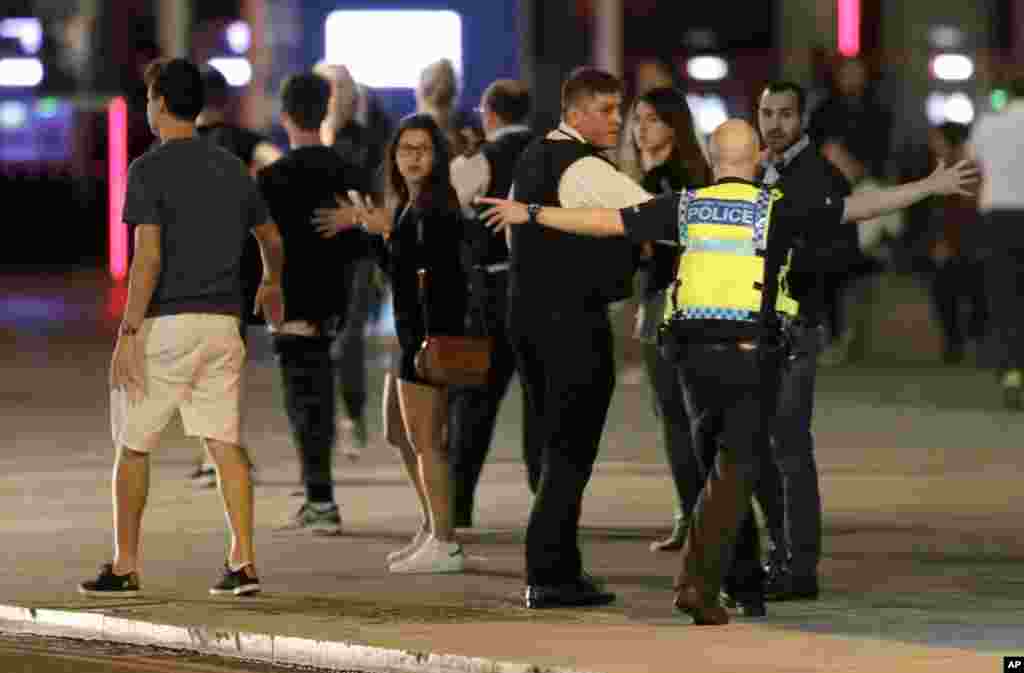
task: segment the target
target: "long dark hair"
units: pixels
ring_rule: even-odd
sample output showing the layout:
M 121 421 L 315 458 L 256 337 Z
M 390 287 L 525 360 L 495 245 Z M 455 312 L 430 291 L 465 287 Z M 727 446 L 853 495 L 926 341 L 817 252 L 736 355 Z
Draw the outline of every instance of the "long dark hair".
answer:
M 635 112 L 636 103 L 645 102 L 653 108 L 658 118 L 672 128 L 674 132 L 673 151 L 668 161 L 677 163 L 677 167 L 691 185 L 709 185 L 713 181 L 711 169 L 702 151 L 697 138 L 693 118 L 684 94 L 676 88 L 656 88 L 638 97 L 634 107 Z M 640 147 L 635 147 L 638 154 Z M 635 138 L 630 140 L 635 144 Z
M 403 117 L 393 135 L 386 152 L 386 158 L 383 172 L 386 180 L 386 196 L 389 201 L 399 204 L 405 204 L 410 197 L 407 185 L 398 168 L 397 151 L 402 136 L 406 131 L 419 130 L 427 132 L 433 146 L 433 160 L 430 173 L 425 184 L 413 206 L 419 210 L 446 212 L 459 209 L 457 195 L 451 184 L 450 173 L 450 150 L 447 139 L 436 122 L 430 115 L 418 113 Z

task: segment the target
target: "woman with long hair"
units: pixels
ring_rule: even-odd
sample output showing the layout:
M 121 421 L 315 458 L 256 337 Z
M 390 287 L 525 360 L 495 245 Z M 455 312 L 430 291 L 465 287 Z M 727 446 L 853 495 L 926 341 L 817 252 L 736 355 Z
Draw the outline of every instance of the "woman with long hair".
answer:
M 457 195 L 450 183 L 448 144 L 438 124 L 428 114 L 415 114 L 402 119 L 385 156 L 386 208 L 356 207 L 357 216 L 368 231 L 387 232 L 378 248 L 380 262 L 391 282 L 400 356 L 396 371 L 386 379 L 384 395 L 384 423 L 387 441 L 398 448 L 419 500 L 422 522 L 410 545 L 388 555 L 389 571 L 397 573 L 427 573 L 462 572 L 465 560 L 461 547 L 455 540 L 450 509 L 450 475 L 443 443 L 448 415 L 447 389 L 424 382 L 416 372 L 415 357 L 427 333 L 455 335 L 464 333 L 467 287 L 460 256 L 463 227 Z M 426 270 L 426 287 L 421 300 L 418 271 Z
M 647 374 L 655 393 L 656 413 L 662 419 L 664 441 L 678 500 L 673 530 L 669 537 L 651 544 L 652 551 L 680 550 L 684 542 L 687 517 L 693 510 L 701 484 L 699 469 L 693 447 L 682 388 L 673 365 L 662 359 L 651 336 L 655 325 L 663 319 L 666 290 L 674 279 L 679 253 L 678 247 L 658 244 L 644 249 L 644 280 L 641 291 L 643 306 L 640 332 L 645 335 L 644 358 Z M 633 106 L 631 117 L 633 134 L 630 140 L 639 159 L 641 185 L 650 193 L 657 194 L 708 185 L 712 182 L 711 170 L 698 142 L 691 113 L 683 93 L 674 88 L 655 88 L 639 96 Z

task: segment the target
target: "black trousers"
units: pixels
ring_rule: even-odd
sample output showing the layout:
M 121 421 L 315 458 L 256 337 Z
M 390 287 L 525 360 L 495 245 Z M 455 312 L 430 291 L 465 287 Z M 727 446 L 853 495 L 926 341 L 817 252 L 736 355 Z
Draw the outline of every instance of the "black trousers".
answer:
M 590 479 L 613 390 L 615 374 L 612 330 L 607 311 L 574 309 L 561 312 L 544 312 L 530 306 L 516 306 L 514 301 L 510 313 L 510 329 L 518 358 L 542 449 L 540 481 L 529 519 L 526 538 L 526 580 L 529 585 L 559 585 L 575 581 L 583 570 L 578 540 L 578 530 L 583 494 Z
M 492 442 L 500 404 L 507 392 L 513 375 L 518 369 L 514 348 L 507 327 L 507 272 L 481 273 L 474 278 L 472 300 L 478 309 L 472 313 L 473 332 L 490 334 L 494 339 L 495 346 L 489 382 L 483 387 L 452 387 L 449 394 L 449 420 L 448 451 L 453 487 L 452 507 L 456 526 L 472 526 L 476 488 Z M 523 385 L 522 449 L 530 491 L 536 494 L 541 472 L 541 449 L 533 435 L 533 422 L 525 386 Z
M 352 262 L 344 272 L 342 285 L 338 291 L 348 297 L 346 310 L 342 324 L 332 345 L 332 357 L 337 377 L 337 381 L 348 416 L 355 421 L 363 421 L 368 397 L 365 329 L 370 316 L 375 309 L 378 297 L 373 285 L 373 276 L 376 262 L 370 258 Z
M 274 338 L 274 349 L 278 359 L 282 380 L 285 409 L 299 457 L 308 500 L 322 502 L 333 500 L 332 462 L 336 418 L 334 381 L 329 352 L 330 340 L 324 337 L 312 337 L 277 334 Z
M 646 343 L 643 350 L 646 371 L 655 394 L 655 411 L 661 422 L 666 455 L 677 494 L 677 502 L 685 515 L 689 515 L 693 510 L 703 480 L 693 444 L 690 420 L 686 410 L 684 393 L 678 372 L 673 364 L 662 358 L 656 344 Z
M 812 425 L 818 355 L 824 343 L 824 327 L 799 326 L 792 329 L 792 353 L 781 375 L 778 412 L 772 431 L 771 451 L 762 454 L 761 471 L 755 492 L 764 512 L 773 546 L 772 557 L 775 562 L 787 563 L 794 575 L 802 577 L 816 576 L 821 554 L 822 510 L 818 471 L 815 458 Z
M 945 356 L 952 357 L 962 351 L 968 339 L 980 339 L 984 336 L 988 320 L 988 301 L 986 297 L 984 275 L 986 266 L 977 261 L 960 256 L 947 260 L 936 267 L 931 284 L 933 304 L 943 332 Z M 965 323 L 963 307 L 968 304 L 968 316 Z
M 706 604 L 716 604 L 721 585 L 736 596 L 762 594 L 764 574 L 760 564 L 759 543 L 750 500 L 763 457 L 768 452 L 772 420 L 775 415 L 782 355 L 780 348 L 763 346 L 750 351 L 741 350 L 735 343 L 688 344 L 680 350 L 679 370 L 693 429 L 695 447 L 706 478 L 691 519 L 676 586 L 694 586 Z

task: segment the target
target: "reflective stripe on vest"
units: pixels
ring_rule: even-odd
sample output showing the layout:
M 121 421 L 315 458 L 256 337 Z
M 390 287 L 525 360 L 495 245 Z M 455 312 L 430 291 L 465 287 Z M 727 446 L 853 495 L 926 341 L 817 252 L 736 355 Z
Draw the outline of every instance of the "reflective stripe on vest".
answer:
M 666 305 L 665 319 L 699 320 L 712 319 L 757 323 L 762 303 L 762 287 L 773 203 L 780 196 L 779 192 L 748 184 L 727 182 L 700 189 L 683 191 L 680 200 L 678 235 L 683 248 L 670 301 Z M 791 317 L 796 315 L 798 303 L 784 293 L 784 281 L 776 295 L 775 312 Z M 784 266 L 780 271 L 780 280 L 788 269 Z

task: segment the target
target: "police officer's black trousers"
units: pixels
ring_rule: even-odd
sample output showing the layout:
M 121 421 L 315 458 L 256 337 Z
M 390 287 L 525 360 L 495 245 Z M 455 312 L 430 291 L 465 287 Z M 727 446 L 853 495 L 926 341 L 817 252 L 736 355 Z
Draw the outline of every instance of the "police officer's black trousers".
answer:
M 529 585 L 555 586 L 575 582 L 583 570 L 578 541 L 578 528 L 583 494 L 591 475 L 611 398 L 615 378 L 612 331 L 606 308 L 589 311 L 577 308 L 561 312 L 539 311 L 513 305 L 510 314 L 510 327 L 529 401 L 533 409 L 538 441 L 542 447 L 541 473 L 539 487 L 532 506 L 526 535 L 526 578 Z
M 760 564 L 758 539 L 750 501 L 763 455 L 769 451 L 770 424 L 775 415 L 781 357 L 776 347 L 742 350 L 734 343 L 690 344 L 681 349 L 679 367 L 693 429 L 695 447 L 707 474 L 691 520 L 676 586 L 688 585 L 696 589 L 706 604 L 717 604 L 717 597 L 724 581 L 728 590 L 736 596 L 758 595 L 762 592 L 763 574 Z
M 506 394 L 513 375 L 517 369 L 517 362 L 512 342 L 507 329 L 507 273 L 480 274 L 477 280 L 480 287 L 474 287 L 474 301 L 478 301 L 483 314 L 479 319 L 487 321 L 485 331 L 495 340 L 488 384 L 478 387 L 452 387 L 449 394 L 449 418 L 448 451 L 453 487 L 452 505 L 454 526 L 467 527 L 472 525 L 476 487 L 492 441 L 500 404 Z M 535 493 L 540 479 L 540 448 L 531 433 L 533 425 L 526 394 L 526 387 L 522 386 L 523 394 L 522 447 L 530 491 Z
M 329 353 L 330 342 L 328 338 L 279 334 L 274 336 L 274 349 L 278 359 L 282 379 L 285 408 L 299 456 L 308 501 L 322 502 L 333 501 L 333 484 L 331 470 L 335 432 L 335 395 L 334 380 Z
M 811 431 L 818 355 L 824 341 L 823 328 L 811 326 L 797 326 L 792 329 L 792 354 L 782 373 L 778 413 L 772 434 L 772 452 L 763 454 L 760 475 L 755 492 L 763 510 L 774 547 L 772 554 L 773 561 L 787 564 L 794 575 L 800 577 L 816 577 L 821 552 L 822 508 L 817 467 L 814 455 L 814 439 Z

